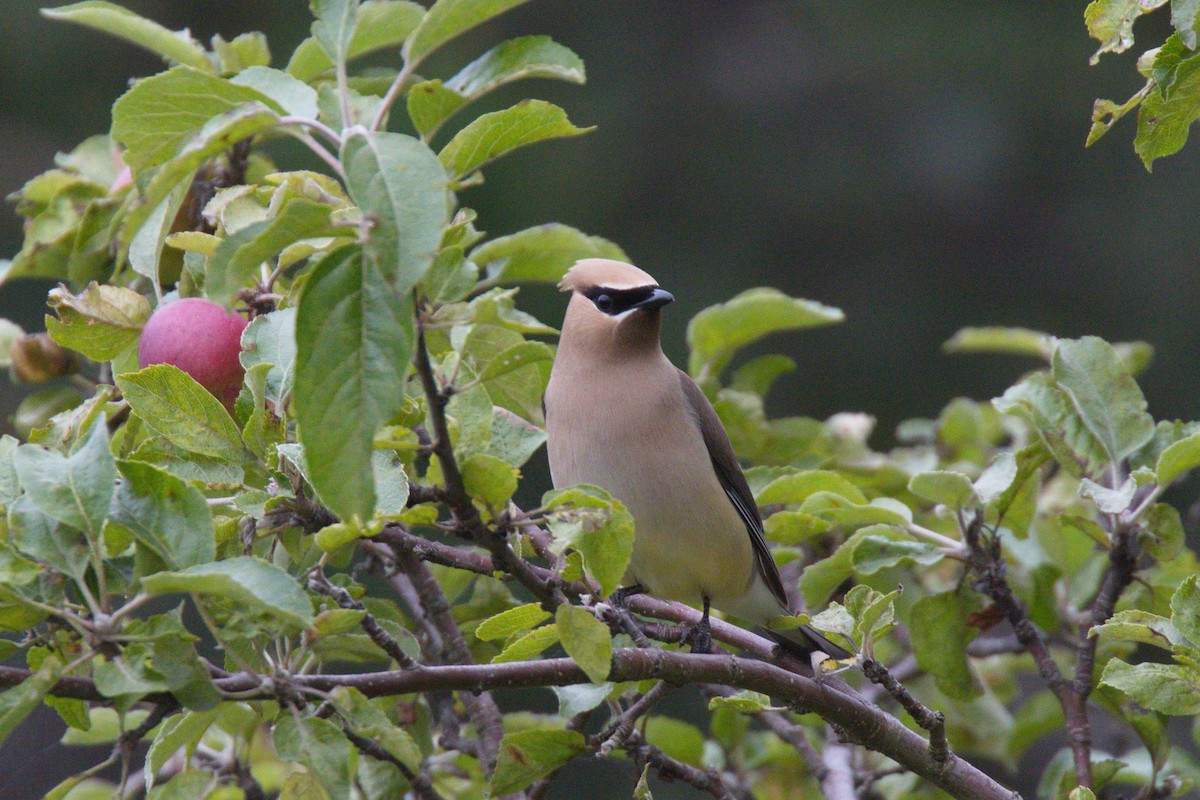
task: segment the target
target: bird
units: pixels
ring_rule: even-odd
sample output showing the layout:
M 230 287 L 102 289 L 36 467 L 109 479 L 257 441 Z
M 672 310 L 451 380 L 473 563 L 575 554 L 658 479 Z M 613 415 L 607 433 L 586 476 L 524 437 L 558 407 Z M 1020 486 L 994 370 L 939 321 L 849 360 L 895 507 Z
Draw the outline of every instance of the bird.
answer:
M 615 594 L 618 601 L 638 592 L 703 608 L 702 619 L 693 632 L 693 651 L 708 652 L 711 647 L 710 608 L 714 608 L 757 626 L 793 611 L 764 534 L 761 516 L 728 436 L 714 408 L 696 383 L 665 356 L 660 344 L 660 311 L 675 299 L 650 274 L 629 263 L 591 257 L 576 262 L 559 282 L 559 289 L 571 294 L 544 398 L 549 468 L 555 489 L 585 483 L 598 486 L 623 503 L 634 519 L 632 556 L 621 587 Z M 769 632 L 785 649 L 807 656 L 818 652 L 836 656 L 842 650 L 806 626 Z

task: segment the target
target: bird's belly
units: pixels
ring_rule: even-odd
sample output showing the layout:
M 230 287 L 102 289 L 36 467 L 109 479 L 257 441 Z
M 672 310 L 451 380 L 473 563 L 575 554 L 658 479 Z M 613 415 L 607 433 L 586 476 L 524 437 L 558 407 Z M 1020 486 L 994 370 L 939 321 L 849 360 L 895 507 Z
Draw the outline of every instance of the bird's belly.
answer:
M 635 520 L 635 538 L 626 583 L 639 583 L 654 596 L 699 605 L 706 596 L 718 607 L 747 593 L 756 567 L 749 534 L 717 478 L 702 443 L 697 452 L 674 453 L 655 444 L 662 432 L 647 428 L 640 436 L 623 436 L 619 447 L 613 440 L 587 441 L 587 437 L 555 436 L 552 431 L 549 450 L 551 469 L 556 487 L 588 482 L 601 487 L 623 502 Z M 561 443 L 573 441 L 583 445 L 571 448 Z

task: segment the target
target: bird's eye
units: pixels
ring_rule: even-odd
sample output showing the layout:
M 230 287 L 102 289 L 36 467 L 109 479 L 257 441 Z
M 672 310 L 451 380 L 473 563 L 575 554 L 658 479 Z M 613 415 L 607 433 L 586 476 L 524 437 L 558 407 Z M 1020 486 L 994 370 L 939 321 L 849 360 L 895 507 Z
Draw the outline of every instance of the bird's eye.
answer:
M 608 314 L 614 309 L 614 302 L 611 296 L 607 294 L 600 294 L 595 298 L 594 302 L 599 311 Z

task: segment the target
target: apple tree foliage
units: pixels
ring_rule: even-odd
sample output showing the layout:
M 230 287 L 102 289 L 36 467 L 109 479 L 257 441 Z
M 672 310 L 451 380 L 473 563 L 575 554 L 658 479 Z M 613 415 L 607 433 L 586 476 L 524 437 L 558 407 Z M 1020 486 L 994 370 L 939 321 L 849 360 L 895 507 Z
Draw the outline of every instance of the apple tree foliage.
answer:
M 1134 377 L 1149 363 L 1150 347 L 1008 329 L 964 329 L 947 351 L 1026 354 L 1031 369 L 991 402 L 958 398 L 932 417 L 902 423 L 889 450 L 872 449 L 868 415 L 769 418 L 763 396 L 795 363 L 780 354 L 739 359 L 742 348 L 768 335 L 841 321 L 839 310 L 759 287 L 699 313 L 688 326 L 689 370 L 712 400 L 744 462 L 784 579 L 809 612 L 773 624 L 813 624 L 852 655 L 799 663 L 755 633 L 716 623 L 717 656 L 690 653 L 685 641 L 696 610 L 642 596 L 610 604 L 632 551 L 633 521 L 618 499 L 587 485 L 547 492 L 533 509 L 513 503 L 525 463 L 545 440 L 540 402 L 554 354 L 555 329 L 518 308 L 520 285 L 555 282 L 580 257 L 625 258 L 618 244 L 551 222 L 493 238 L 457 194 L 516 147 L 585 134 L 560 107 L 535 99 L 479 115 L 470 106 L 497 86 L 532 77 L 583 83 L 584 64 L 568 47 L 536 34 L 504 41 L 447 77 L 424 72 L 427 56 L 521 0 L 314 0 L 311 36 L 280 60 L 257 32 L 205 45 L 107 2 L 88 0 L 44 13 L 130 40 L 161 55 L 167 66 L 115 100 L 110 133 L 89 137 L 13 196 L 26 236 L 2 279 L 55 278 L 43 335 L 0 324 L 13 375 L 45 386 L 27 395 L 0 446 L 0 685 L 0 735 L 11 735 L 43 703 L 63 718 L 66 744 L 111 745 L 111 754 L 46 795 L 53 798 L 366 799 L 546 795 L 572 760 L 602 758 L 635 797 L 648 798 L 663 779 L 720 797 L 1010 797 L 1016 765 L 1034 748 L 1055 748 L 1037 788 L 1038 797 L 1173 796 L 1193 790 L 1200 765 L 1167 729 L 1171 717 L 1200 715 L 1200 584 L 1179 511 L 1162 497 L 1200 465 L 1200 423 L 1153 419 Z M 249 318 L 236 358 L 245 377 L 232 409 L 171 363 L 138 368 L 138 339 L 155 307 L 185 297 L 203 297 Z M 1196 2 L 1172 2 L 1173 36 L 1138 62 L 1148 85 L 1126 106 L 1099 106 L 1095 135 L 1140 102 L 1136 147 L 1147 163 L 1178 148 L 1197 114 Z M 1095 0 L 1085 18 L 1106 51 L 1128 48 L 1134 18 L 1160 3 Z M 658 699 L 691 684 L 689 714 L 660 713 Z M 389 66 L 360 67 L 368 52 Z

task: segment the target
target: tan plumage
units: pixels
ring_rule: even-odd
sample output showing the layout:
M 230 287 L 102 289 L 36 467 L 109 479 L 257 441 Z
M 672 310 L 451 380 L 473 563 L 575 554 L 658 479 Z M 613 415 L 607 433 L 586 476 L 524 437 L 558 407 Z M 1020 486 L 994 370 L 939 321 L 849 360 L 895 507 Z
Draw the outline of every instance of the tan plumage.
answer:
M 624 503 L 635 520 L 635 542 L 625 584 L 639 584 L 652 595 L 700 606 L 710 600 L 713 606 L 756 625 L 790 611 L 779 574 L 762 533 L 761 519 L 727 435 L 710 403 L 693 381 L 666 358 L 659 343 L 660 308 L 673 299 L 649 274 L 631 265 L 602 258 L 578 261 L 559 285 L 571 293 L 559 347 L 545 397 L 550 469 L 555 487 L 587 482 L 604 488 Z M 805 651 L 826 644 L 800 628 L 790 637 Z

